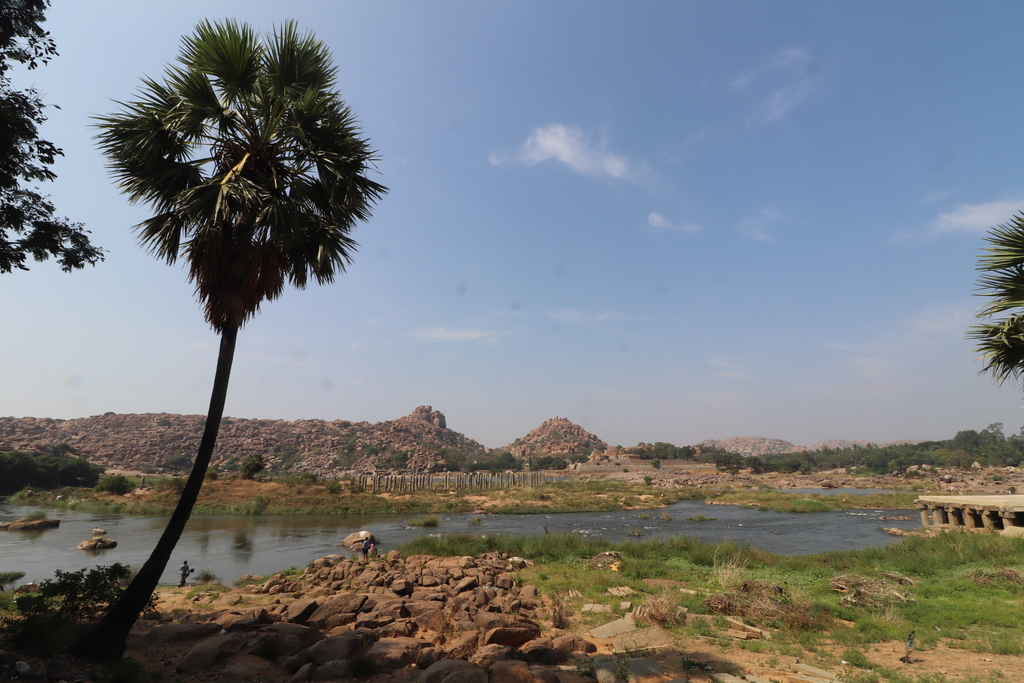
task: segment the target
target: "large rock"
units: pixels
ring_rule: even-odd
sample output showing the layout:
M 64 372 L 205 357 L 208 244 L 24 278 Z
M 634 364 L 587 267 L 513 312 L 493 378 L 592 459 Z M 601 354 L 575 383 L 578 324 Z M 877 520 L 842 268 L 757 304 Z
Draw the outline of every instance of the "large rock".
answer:
M 546 669 L 537 665 L 532 665 L 519 660 L 506 660 L 497 662 L 491 667 L 490 683 L 558 683 L 557 677 Z
M 42 519 L 32 520 L 25 518 L 10 522 L 0 524 L 0 530 L 5 529 L 10 531 L 25 530 L 42 530 L 59 527 L 60 520 L 56 519 Z
M 362 530 L 348 535 L 339 545 L 346 547 L 353 551 L 357 551 L 361 550 L 363 540 L 368 538 L 372 544 L 377 542 L 372 532 Z
M 482 645 L 494 644 L 505 645 L 511 647 L 516 648 L 526 643 L 540 635 L 539 629 L 535 628 L 517 627 L 498 627 L 487 631 L 483 638 Z
M 488 683 L 488 676 L 486 671 L 481 667 L 473 663 L 461 660 L 443 660 L 430 665 L 420 676 L 417 683 Z
M 143 645 L 148 647 L 165 645 L 171 643 L 208 637 L 218 632 L 222 628 L 214 623 L 197 624 L 191 623 L 169 624 L 156 627 L 143 637 Z
M 241 651 L 244 640 L 242 636 L 235 634 L 213 636 L 194 645 L 178 665 L 177 670 L 184 672 L 192 672 L 203 671 L 211 668 L 219 657 L 237 654 Z
M 398 669 L 416 663 L 418 653 L 421 648 L 429 645 L 428 641 L 404 637 L 397 638 L 380 638 L 368 651 L 367 656 L 389 668 Z
M 283 669 L 290 674 L 293 674 L 306 664 L 312 662 L 321 666 L 332 660 L 341 660 L 365 654 L 377 638 L 373 632 L 365 629 L 360 629 L 322 640 L 300 652 L 285 662 Z
M 469 661 L 486 668 L 490 667 L 496 662 L 506 660 L 510 657 L 512 650 L 510 647 L 496 644 L 490 644 L 480 648 L 470 657 Z
M 304 624 L 311 615 L 316 611 L 320 604 L 316 598 L 304 599 L 297 600 L 288 605 L 286 616 L 287 621 L 298 624 Z
M 595 644 L 578 635 L 571 634 L 557 637 L 552 640 L 551 646 L 558 649 L 566 652 L 587 654 L 596 652 L 597 648 Z
M 305 623 L 315 628 L 329 630 L 336 626 L 354 621 L 356 615 L 368 600 L 365 595 L 349 593 L 343 593 L 328 599 L 317 607 L 315 611 L 307 617 Z M 349 618 L 339 616 L 346 614 Z

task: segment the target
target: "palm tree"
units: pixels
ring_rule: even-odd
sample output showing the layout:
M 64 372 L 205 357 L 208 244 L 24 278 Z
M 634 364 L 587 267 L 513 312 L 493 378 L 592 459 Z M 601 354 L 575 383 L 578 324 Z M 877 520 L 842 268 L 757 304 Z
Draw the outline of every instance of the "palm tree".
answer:
M 1024 375 L 1024 213 L 1019 213 L 1007 224 L 993 228 L 985 239 L 988 244 L 979 260 L 978 270 L 984 274 L 977 280 L 981 295 L 990 299 L 979 311 L 978 318 L 986 321 L 971 327 L 967 336 L 977 342 L 976 348 L 984 362 L 981 373 L 988 372 L 1000 384 L 1008 380 L 1021 380 Z
M 369 218 L 372 207 L 388 190 L 366 176 L 377 158 L 359 132 L 354 116 L 335 91 L 336 73 L 328 47 L 290 22 L 263 37 L 246 25 L 229 20 L 217 23 L 203 22 L 184 41 L 176 64 L 168 68 L 163 81 L 145 78 L 136 100 L 120 104 L 120 112 L 97 118 L 98 143 L 118 184 L 131 202 L 152 206 L 156 214 L 136 226 L 141 244 L 170 265 L 183 258 L 208 322 L 220 335 L 220 349 L 208 415 L 194 465 L 173 515 L 151 555 L 122 596 L 95 626 L 73 643 L 70 652 L 97 661 L 117 659 L 123 654 L 127 635 L 154 590 L 196 502 L 218 436 L 238 329 L 259 310 L 261 302 L 279 297 L 286 281 L 302 289 L 311 278 L 323 285 L 345 270 L 357 245 L 349 235 L 354 225 Z

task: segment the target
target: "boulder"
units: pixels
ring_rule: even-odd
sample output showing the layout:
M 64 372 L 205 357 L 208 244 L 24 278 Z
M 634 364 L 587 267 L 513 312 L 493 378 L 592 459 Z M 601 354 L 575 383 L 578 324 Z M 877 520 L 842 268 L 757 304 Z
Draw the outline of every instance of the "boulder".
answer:
M 417 656 L 416 665 L 417 669 L 426 669 L 437 661 L 438 655 L 438 651 L 433 647 L 428 647 L 420 649 Z
M 218 658 L 222 656 L 230 656 L 238 653 L 241 649 L 244 642 L 243 638 L 236 634 L 212 636 L 194 645 L 177 666 L 178 672 L 191 672 L 204 671 L 212 667 Z
M 372 533 L 366 530 L 362 530 L 348 535 L 339 545 L 346 547 L 353 551 L 357 551 L 361 550 L 363 540 L 368 538 L 371 543 L 376 543 L 376 539 Z
M 568 656 L 565 651 L 551 647 L 539 644 L 529 644 L 518 650 L 531 662 L 550 665 L 557 665 L 567 660 Z
M 595 644 L 578 635 L 570 634 L 554 638 L 551 643 L 551 646 L 558 649 L 566 652 L 587 654 L 596 652 L 597 648 Z
M 387 667 L 393 669 L 405 667 L 415 663 L 420 649 L 428 644 L 427 641 L 404 637 L 397 638 L 380 638 L 368 651 L 367 656 Z
M 208 637 L 220 631 L 221 627 L 214 623 L 199 624 L 189 623 L 171 624 L 158 626 L 144 636 L 143 642 L 146 647 L 165 645 L 171 643 Z
M 415 588 L 415 583 L 411 581 L 403 579 L 399 579 L 392 582 L 391 587 L 392 592 L 398 595 L 407 596 L 412 594 Z
M 84 541 L 77 545 L 77 549 L 85 550 L 89 551 L 111 549 L 117 546 L 117 542 L 115 540 L 105 537 L 95 537 Z
M 283 667 L 286 672 L 293 674 L 308 662 L 312 662 L 323 667 L 328 661 L 346 659 L 364 654 L 372 643 L 376 641 L 377 637 L 371 630 L 359 629 L 341 635 L 325 639 L 318 642 L 295 655 L 286 661 Z
M 292 602 L 288 607 L 285 616 L 288 622 L 299 624 L 304 624 L 311 615 L 316 611 L 320 604 L 319 601 L 315 599 L 302 599 Z
M 511 647 L 495 644 L 490 644 L 480 648 L 470 657 L 469 661 L 486 668 L 490 667 L 496 662 L 508 659 L 512 651 Z
M 419 677 L 418 683 L 488 683 L 488 676 L 486 671 L 481 667 L 473 663 L 461 660 L 441 660 L 427 667 Z
M 491 667 L 491 674 L 490 683 L 558 683 L 557 677 L 543 667 L 529 664 L 519 660 L 506 660 L 497 662 Z
M 482 645 L 494 644 L 498 644 L 516 648 L 526 643 L 540 635 L 539 629 L 535 628 L 515 627 L 500 627 L 491 629 L 484 634 Z

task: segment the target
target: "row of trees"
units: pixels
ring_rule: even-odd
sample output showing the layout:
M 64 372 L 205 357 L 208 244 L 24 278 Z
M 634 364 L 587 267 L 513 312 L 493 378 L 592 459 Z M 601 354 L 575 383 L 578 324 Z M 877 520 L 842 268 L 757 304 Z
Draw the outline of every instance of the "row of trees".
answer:
M 90 487 L 95 486 L 105 469 L 81 458 L 31 454 L 16 450 L 0 453 L 0 494 L 11 494 L 27 487 L 54 489 L 67 486 L 74 487 Z

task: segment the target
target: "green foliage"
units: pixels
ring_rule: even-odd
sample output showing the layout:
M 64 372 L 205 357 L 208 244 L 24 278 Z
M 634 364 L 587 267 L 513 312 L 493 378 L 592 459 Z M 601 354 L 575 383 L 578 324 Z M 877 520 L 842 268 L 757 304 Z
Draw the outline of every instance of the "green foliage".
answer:
M 123 475 L 110 475 L 99 481 L 93 489 L 97 492 L 102 492 L 111 493 L 117 495 L 124 495 L 134 490 L 135 486 L 128 478 Z
M 565 458 L 554 456 L 538 456 L 533 458 L 530 467 L 531 470 L 560 470 L 568 467 L 568 463 Z
M 75 572 L 55 571 L 55 578 L 42 581 L 37 592 L 15 597 L 16 614 L 3 617 L 0 621 L 0 643 L 19 651 L 46 656 L 54 654 L 70 641 L 71 632 L 76 622 L 95 619 L 120 596 L 132 575 L 130 568 L 119 563 L 108 567 L 98 566 L 92 570 L 83 569 Z M 151 596 L 146 610 L 154 609 L 155 604 Z
M 240 464 L 239 471 L 243 479 L 253 479 L 267 467 L 262 456 L 258 454 L 251 454 Z
M 15 571 L 13 572 L 0 572 L 0 591 L 6 590 L 6 587 L 14 584 L 25 576 L 24 572 Z
M 176 493 L 180 493 L 184 488 L 186 483 L 186 479 L 182 477 L 166 477 L 157 480 L 152 487 L 159 492 L 168 491 Z
M 162 464 L 164 468 L 174 471 L 187 471 L 191 469 L 193 464 L 192 458 L 188 457 L 179 449 L 173 452 L 164 458 Z
M 423 527 L 435 527 L 439 526 L 439 519 L 437 515 L 429 515 L 419 518 L 413 518 L 408 521 L 408 526 Z
M 57 489 L 65 486 L 82 487 L 93 487 L 104 469 L 80 458 L 58 457 L 42 455 L 35 455 L 18 451 L 0 452 L 0 494 L 10 494 L 27 487 L 46 489 Z
M 172 422 L 168 419 L 167 418 L 163 418 L 159 420 L 156 422 L 157 426 L 166 427 L 172 426 Z
M 34 183 L 53 180 L 57 177 L 52 168 L 62 150 L 38 136 L 38 127 L 46 121 L 45 106 L 37 89 L 15 90 L 9 72 L 16 63 L 34 69 L 49 62 L 57 53 L 54 41 L 42 27 L 49 0 L 3 0 L 0 4 L 3 25 L 0 34 L 0 109 L 3 113 L 0 126 L 0 216 L 0 274 L 29 269 L 25 264 L 29 257 L 39 262 L 54 256 L 63 271 L 68 272 L 103 260 L 103 251 L 91 245 L 83 225 L 55 215 L 55 207 Z

